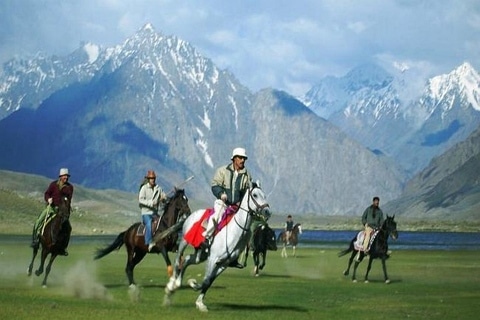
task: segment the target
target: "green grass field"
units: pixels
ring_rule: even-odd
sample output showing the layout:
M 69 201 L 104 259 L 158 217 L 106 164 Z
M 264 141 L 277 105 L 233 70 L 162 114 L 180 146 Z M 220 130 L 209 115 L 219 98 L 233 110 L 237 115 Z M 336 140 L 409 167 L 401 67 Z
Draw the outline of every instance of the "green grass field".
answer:
M 208 292 L 205 300 L 209 313 L 202 313 L 195 309 L 194 303 L 198 293 L 184 285 L 173 297 L 173 304 L 167 308 L 163 306 L 164 285 L 167 281 L 165 264 L 160 256 L 149 254 L 135 270 L 136 281 L 140 288 L 140 297 L 130 296 L 124 271 L 126 256 L 124 247 L 98 261 L 92 261 L 93 250 L 106 243 L 94 243 L 87 245 L 72 244 L 69 249 L 70 256 L 57 258 L 50 274 L 48 288 L 41 288 L 42 277 L 27 277 L 26 272 L 31 253 L 27 243 L 0 244 L 0 319 L 7 319 L 244 319 L 454 319 L 475 319 L 480 313 L 480 263 L 479 253 L 475 251 L 396 251 L 387 263 L 391 283 L 387 285 L 383 281 L 380 261 L 375 261 L 367 284 L 362 281 L 354 283 L 342 274 L 347 262 L 347 257 L 337 258 L 337 249 L 298 248 L 297 257 L 281 258 L 280 251 L 268 253 L 266 268 L 259 277 L 253 277 L 251 259 L 247 269 L 228 269 L 214 283 Z M 204 264 L 189 268 L 185 279 L 191 278 L 202 279 Z M 366 266 L 364 261 L 359 268 L 358 280 L 363 280 Z M 39 262 L 38 257 L 34 270 Z

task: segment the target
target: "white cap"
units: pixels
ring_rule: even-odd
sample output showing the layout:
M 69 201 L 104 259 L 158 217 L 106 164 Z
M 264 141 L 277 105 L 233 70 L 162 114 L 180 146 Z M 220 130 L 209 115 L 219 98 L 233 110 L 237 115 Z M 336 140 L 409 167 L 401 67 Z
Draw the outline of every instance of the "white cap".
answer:
M 59 173 L 59 177 L 60 176 L 66 175 L 70 177 L 69 171 L 68 168 L 61 168 Z
M 233 150 L 231 159 L 232 161 L 234 157 L 237 156 L 243 157 L 247 159 L 249 157 L 247 157 L 245 149 L 243 148 L 238 147 Z

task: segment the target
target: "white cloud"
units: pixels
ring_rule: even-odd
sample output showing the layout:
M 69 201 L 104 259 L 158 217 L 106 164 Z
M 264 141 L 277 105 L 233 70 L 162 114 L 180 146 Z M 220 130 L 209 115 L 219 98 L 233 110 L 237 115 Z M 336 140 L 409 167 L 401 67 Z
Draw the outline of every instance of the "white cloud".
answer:
M 379 0 L 350 1 L 302 0 L 295 2 L 284 0 L 258 0 L 254 5 L 244 1 L 209 0 L 205 1 L 143 0 L 132 1 L 114 0 L 67 0 L 60 2 L 53 0 L 30 0 L 3 1 L 0 13 L 0 63 L 18 55 L 34 54 L 38 51 L 60 55 L 66 54 L 76 49 L 82 41 L 110 47 L 120 43 L 148 22 L 152 23 L 158 31 L 167 35 L 175 35 L 189 42 L 221 68 L 228 69 L 236 75 L 242 83 L 254 90 L 269 87 L 281 89 L 297 95 L 326 75 L 342 75 L 355 66 L 367 62 L 377 62 L 393 66 L 392 62 L 408 62 L 423 75 L 431 75 L 448 72 L 465 61 L 470 62 L 474 68 L 480 69 L 480 7 L 475 0 L 414 1 L 410 0 L 385 1 Z

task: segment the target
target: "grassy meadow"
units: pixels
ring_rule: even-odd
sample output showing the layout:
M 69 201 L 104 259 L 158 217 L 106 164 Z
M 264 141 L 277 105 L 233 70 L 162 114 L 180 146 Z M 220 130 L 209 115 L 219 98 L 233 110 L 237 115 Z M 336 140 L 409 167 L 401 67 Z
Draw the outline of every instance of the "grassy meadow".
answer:
M 374 261 L 368 285 L 362 281 L 367 262 L 360 264 L 357 284 L 341 274 L 347 262 L 348 257 L 337 258 L 337 252 L 341 249 L 297 248 L 297 257 L 280 258 L 280 251 L 268 252 L 267 265 L 259 277 L 253 277 L 251 258 L 246 269 L 227 269 L 214 283 L 206 295 L 205 302 L 209 309 L 209 313 L 200 313 L 195 307 L 196 292 L 185 286 L 176 292 L 171 307 L 163 306 L 164 285 L 167 281 L 165 264 L 160 256 L 150 254 L 136 267 L 135 278 L 140 288 L 140 295 L 129 294 L 125 272 L 126 253 L 124 247 L 97 261 L 91 260 L 94 250 L 108 243 L 77 244 L 74 239 L 69 249 L 70 256 L 57 258 L 50 274 L 48 288 L 41 288 L 42 277 L 27 277 L 26 270 L 32 253 L 27 242 L 17 243 L 10 241 L 0 244 L 0 319 L 7 319 L 122 319 L 341 319 L 474 319 L 480 312 L 480 259 L 477 251 L 395 251 L 387 264 L 391 284 L 384 284 L 380 261 Z M 185 280 L 190 278 L 203 279 L 204 264 L 188 268 Z M 37 257 L 34 271 L 39 262 Z

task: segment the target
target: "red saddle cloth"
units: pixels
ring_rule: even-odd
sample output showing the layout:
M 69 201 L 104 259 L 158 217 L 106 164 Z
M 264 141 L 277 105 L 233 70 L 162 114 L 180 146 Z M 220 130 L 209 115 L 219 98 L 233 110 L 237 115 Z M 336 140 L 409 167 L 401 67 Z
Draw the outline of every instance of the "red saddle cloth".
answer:
M 188 244 L 192 245 L 194 248 L 198 248 L 205 239 L 205 238 L 202 234 L 205 230 L 206 222 L 214 212 L 213 208 L 207 208 L 200 219 L 192 225 L 192 227 L 185 233 L 184 238 Z M 239 206 L 234 205 L 230 205 L 223 214 L 217 227 L 214 234 L 215 235 L 225 226 L 227 225 L 237 211 Z

